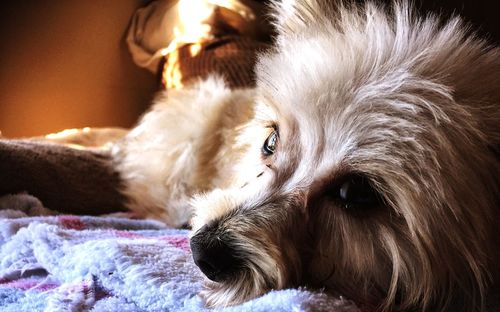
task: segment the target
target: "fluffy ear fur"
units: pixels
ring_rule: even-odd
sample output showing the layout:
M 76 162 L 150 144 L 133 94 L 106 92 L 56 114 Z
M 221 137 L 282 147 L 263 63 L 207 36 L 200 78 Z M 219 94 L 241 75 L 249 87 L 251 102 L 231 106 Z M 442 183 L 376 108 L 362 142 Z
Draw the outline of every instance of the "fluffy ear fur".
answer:
M 282 0 L 272 2 L 272 19 L 277 32 L 276 44 L 279 51 L 290 51 L 295 49 L 296 41 L 308 40 L 316 36 L 318 31 L 328 33 L 333 31 L 339 34 L 347 34 L 353 36 L 369 34 L 373 50 L 370 54 L 377 54 L 381 47 L 391 45 L 390 38 L 412 41 L 415 39 L 424 40 L 426 36 L 438 31 L 441 26 L 440 36 L 432 39 L 436 42 L 442 40 L 442 45 L 452 45 L 465 47 L 477 45 L 481 45 L 483 50 L 491 55 L 498 53 L 490 51 L 492 47 L 485 41 L 477 37 L 470 27 L 457 16 L 451 18 L 445 22 L 435 15 L 430 14 L 424 19 L 414 15 L 415 11 L 411 3 L 403 0 L 393 0 L 393 4 L 386 7 L 382 7 L 376 3 L 368 1 L 363 5 L 358 5 L 355 0 Z M 483 130 L 489 140 L 488 145 L 496 154 L 500 156 L 500 134 L 497 122 L 500 117 L 499 110 L 490 107 L 480 112 L 483 122 Z M 497 94 L 491 91 L 481 90 L 484 97 L 495 97 L 487 101 L 494 103 L 499 100 Z M 494 70 L 490 70 L 488 75 L 495 75 Z M 420 30 L 411 32 L 410 28 Z M 395 46 L 400 49 L 405 46 Z M 481 88 L 488 89 L 487 85 Z M 391 21 L 391 16 L 396 19 Z M 382 14 L 384 11 L 389 14 Z
M 277 43 L 280 45 L 284 43 L 286 38 L 306 36 L 312 24 L 326 25 L 331 24 L 333 19 L 329 19 L 325 16 L 332 16 L 336 12 L 335 8 L 339 8 L 345 6 L 341 0 L 324 1 L 320 0 L 283 0 L 278 2 L 273 2 L 273 16 L 274 24 L 278 32 L 278 38 Z

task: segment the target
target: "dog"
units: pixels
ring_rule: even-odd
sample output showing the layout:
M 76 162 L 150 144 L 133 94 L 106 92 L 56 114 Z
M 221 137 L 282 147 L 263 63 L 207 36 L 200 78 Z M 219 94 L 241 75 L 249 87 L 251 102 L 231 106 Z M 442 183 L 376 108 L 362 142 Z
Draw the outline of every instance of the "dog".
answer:
M 209 307 L 222 307 L 238 304 L 274 289 L 305 286 L 342 294 L 373 310 L 478 311 L 485 309 L 487 299 L 499 276 L 500 135 L 500 50 L 475 36 L 458 17 L 444 22 L 434 16 L 418 17 L 406 2 L 397 2 L 389 9 L 370 2 L 360 5 L 349 2 L 318 0 L 285 1 L 272 3 L 277 34 L 274 47 L 260 55 L 256 69 L 257 87 L 230 90 L 221 78 L 212 77 L 193 85 L 161 95 L 135 128 L 113 149 L 114 160 L 125 182 L 123 191 L 130 199 L 131 210 L 178 227 L 188 224 L 192 227 L 191 245 L 194 261 L 208 279 L 202 296 Z

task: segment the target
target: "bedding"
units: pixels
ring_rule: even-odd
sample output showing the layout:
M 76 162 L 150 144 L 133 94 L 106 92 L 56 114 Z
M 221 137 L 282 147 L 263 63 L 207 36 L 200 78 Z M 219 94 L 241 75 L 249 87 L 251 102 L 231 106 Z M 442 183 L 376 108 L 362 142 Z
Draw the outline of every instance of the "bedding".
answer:
M 38 199 L 28 194 L 22 193 L 0 197 L 0 311 L 206 311 L 199 293 L 202 289 L 203 276 L 192 260 L 189 245 L 188 230 L 169 228 L 157 221 L 133 219 L 133 215 L 125 213 L 97 216 L 62 215 L 45 207 Z M 238 306 L 229 307 L 221 311 L 359 311 L 355 304 L 347 299 L 301 288 L 274 291 Z
M 95 129 L 89 132 L 84 129 L 80 131 L 75 129 L 78 135 L 74 135 L 73 131 L 64 131 L 58 134 L 52 134 L 42 138 L 15 140 L 0 139 L 0 195 L 22 192 L 28 192 L 38 198 L 48 207 L 61 212 L 65 211 L 74 214 L 100 214 L 125 210 L 125 198 L 119 191 L 121 181 L 118 174 L 114 169 L 105 137 L 116 140 L 115 133 L 110 131 Z M 104 145 L 96 146 L 102 142 L 106 142 Z

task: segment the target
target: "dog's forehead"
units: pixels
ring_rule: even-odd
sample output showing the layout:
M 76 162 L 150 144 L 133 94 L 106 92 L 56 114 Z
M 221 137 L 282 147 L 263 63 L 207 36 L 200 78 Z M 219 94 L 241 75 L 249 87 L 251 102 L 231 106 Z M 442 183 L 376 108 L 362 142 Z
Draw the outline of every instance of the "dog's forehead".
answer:
M 332 42 L 323 38 L 312 38 L 302 41 L 297 41 L 297 47 L 292 51 L 279 52 L 261 59 L 260 66 L 260 81 L 259 85 L 262 105 L 260 111 L 266 112 L 265 116 L 271 116 L 278 122 L 282 139 L 289 149 L 283 148 L 287 159 L 300 157 L 300 167 L 310 175 L 312 168 L 336 167 L 349 152 L 355 147 L 359 134 L 354 128 L 363 118 L 364 111 L 359 110 L 356 116 L 356 121 L 352 119 L 354 110 L 358 110 L 352 106 L 362 86 L 359 81 L 359 66 L 355 64 L 356 60 L 352 59 L 348 60 L 351 64 L 346 64 L 345 55 L 340 54 Z
M 262 55 L 257 66 L 258 92 L 263 101 L 275 110 L 282 144 L 276 156 L 279 163 L 290 167 L 288 159 L 296 159 L 295 181 L 305 177 L 331 173 L 342 166 L 377 177 L 400 171 L 402 166 L 418 173 L 425 171 L 425 151 L 443 148 L 450 130 L 442 125 L 452 126 L 461 123 L 464 112 L 459 112 L 455 103 L 455 94 L 477 94 L 452 70 L 469 55 L 462 55 L 459 59 L 456 52 L 461 36 L 453 36 L 446 30 L 434 38 L 424 31 L 412 33 L 412 27 L 394 25 L 388 20 L 379 17 L 373 21 L 369 15 L 366 21 L 355 25 L 342 25 L 339 32 L 331 25 L 324 29 L 310 29 L 305 33 L 285 35 L 276 50 Z M 310 24 L 312 28 L 321 26 Z
M 288 44 L 280 47 L 289 47 L 262 56 L 257 67 L 259 93 L 264 102 L 275 110 L 283 143 L 293 148 L 280 150 L 300 158 L 301 171 L 323 173 L 327 170 L 334 170 L 343 163 L 354 164 L 361 170 L 372 170 L 367 166 L 377 161 L 384 161 L 386 166 L 392 165 L 386 159 L 393 159 L 392 163 L 409 158 L 398 151 L 404 150 L 406 154 L 418 153 L 420 139 L 428 141 L 440 120 L 446 122 L 448 117 L 441 104 L 451 101 L 449 89 L 432 80 L 435 58 L 423 58 L 418 46 L 413 47 L 411 42 L 403 42 L 377 46 L 376 33 L 353 33 L 348 36 L 334 32 L 320 31 L 309 38 L 301 37 L 292 38 Z M 424 63 L 426 71 L 421 70 Z M 432 49 L 438 49 L 433 44 Z
M 310 38 L 302 40 L 298 40 L 291 50 L 281 51 L 263 56 L 260 60 L 258 68 L 259 87 L 266 98 L 271 99 L 271 103 L 278 109 L 289 111 L 293 110 L 299 114 L 317 114 L 323 112 L 331 103 L 329 101 L 345 94 L 352 85 L 354 78 L 355 64 L 346 63 L 343 56 L 333 42 L 324 38 Z

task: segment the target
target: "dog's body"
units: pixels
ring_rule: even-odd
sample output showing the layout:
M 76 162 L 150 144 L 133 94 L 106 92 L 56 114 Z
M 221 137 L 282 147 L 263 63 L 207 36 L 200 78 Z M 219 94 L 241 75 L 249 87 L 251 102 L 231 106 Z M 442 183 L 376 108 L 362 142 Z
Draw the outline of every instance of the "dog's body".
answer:
M 178 226 L 191 222 L 194 234 L 191 241 L 195 262 L 211 280 L 204 295 L 209 305 L 222 306 L 238 303 L 273 289 L 304 285 L 338 291 L 358 301 L 385 310 L 426 309 L 481 310 L 491 285 L 498 279 L 499 243 L 499 176 L 498 149 L 500 145 L 500 50 L 465 35 L 461 21 L 455 19 L 443 24 L 432 18 L 423 20 L 412 17 L 407 6 L 396 6 L 390 15 L 371 4 L 358 8 L 304 0 L 276 5 L 277 47 L 261 56 L 257 68 L 257 89 L 228 90 L 216 77 L 184 90 L 168 91 L 113 152 L 134 210 Z

